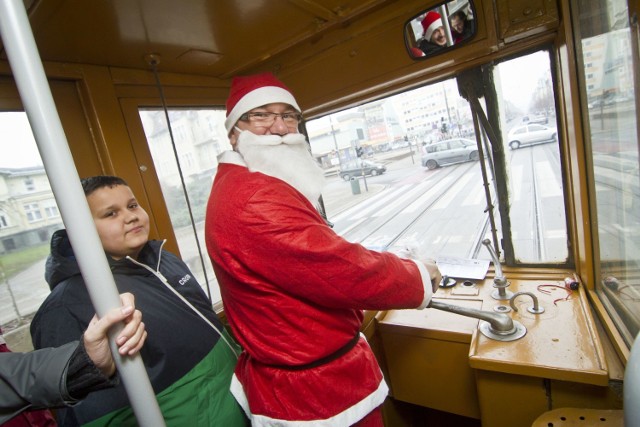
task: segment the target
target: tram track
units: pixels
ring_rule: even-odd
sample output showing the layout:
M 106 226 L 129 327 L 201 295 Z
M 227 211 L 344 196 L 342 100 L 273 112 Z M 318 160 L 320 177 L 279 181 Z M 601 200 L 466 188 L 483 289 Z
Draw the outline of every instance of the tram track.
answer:
M 545 229 L 549 230 L 546 224 L 545 214 L 549 209 L 544 205 L 545 201 L 544 198 L 548 196 L 551 189 L 549 181 L 549 175 L 551 171 L 560 169 L 559 151 L 549 149 L 550 144 L 531 146 L 525 153 L 519 150 L 523 157 L 526 155 L 526 161 L 519 163 L 528 165 L 528 179 L 523 180 L 530 183 L 530 193 L 527 194 L 528 200 L 519 203 L 529 203 L 529 208 L 525 210 L 532 213 L 531 220 L 533 221 L 530 238 L 532 251 L 531 254 L 532 259 L 528 259 L 523 262 L 539 262 L 548 258 L 549 256 L 547 245 L 548 241 L 545 235 Z M 521 246 L 519 251 L 516 247 L 516 252 L 527 253 L 523 246 L 514 244 L 515 246 Z M 564 186 L 561 177 L 559 180 L 561 189 Z M 515 152 L 511 158 L 515 157 Z
M 446 223 L 447 217 L 429 217 L 430 213 L 434 215 L 442 215 L 442 206 L 449 203 L 448 198 L 459 197 L 461 189 L 455 190 L 455 185 L 472 175 L 477 164 L 473 162 L 440 169 L 441 173 L 417 184 L 425 187 L 417 193 L 406 190 L 396 193 L 386 193 L 378 198 L 372 198 L 367 206 L 355 206 L 341 213 L 342 219 L 351 219 L 339 233 L 348 240 L 362 244 L 372 249 L 384 251 L 405 245 L 422 247 L 424 234 L 433 232 L 426 231 L 427 223 L 432 220 Z M 515 235 L 515 240 L 527 240 L 520 244 L 521 249 L 526 249 L 526 245 L 530 245 L 531 251 L 529 256 L 522 252 L 529 263 L 547 258 L 545 234 L 545 218 L 546 211 L 544 197 L 549 191 L 548 177 L 543 176 L 547 171 L 556 169 L 559 162 L 558 156 L 541 145 L 511 152 L 512 163 L 526 165 L 522 179 L 528 186 L 527 190 L 514 188 L 514 201 L 516 193 L 524 198 L 514 205 L 525 209 L 519 214 L 529 216 L 530 234 L 522 236 Z M 486 201 L 483 196 L 484 212 L 482 217 L 476 215 L 473 223 L 468 223 L 476 228 L 466 226 L 463 238 L 465 243 L 457 245 L 455 249 L 463 258 L 477 258 L 483 251 L 482 240 L 487 237 L 487 232 L 490 224 Z M 454 211 L 465 208 L 461 204 L 445 208 Z M 424 247 L 426 252 L 437 251 L 437 247 Z M 444 232 L 441 237 L 446 240 L 452 236 Z M 496 195 L 492 193 L 492 205 L 496 205 Z M 435 214 L 433 209 L 440 209 L 439 214 Z M 541 160 L 545 160 L 541 166 Z
M 448 193 L 447 188 L 443 189 L 425 205 L 421 207 L 406 225 L 389 237 L 383 245 L 376 245 L 376 249 L 382 251 L 387 250 L 404 237 L 413 231 L 414 227 L 427 215 L 430 209 L 444 198 Z M 374 227 L 367 231 L 367 233 L 358 237 L 355 241 L 361 243 L 373 238 L 387 228 L 397 220 L 398 215 L 402 214 L 406 209 L 418 200 L 418 198 L 407 199 L 402 205 L 397 206 L 394 210 L 393 214 L 389 215 Z M 462 164 L 455 168 L 450 168 L 446 169 L 446 174 L 438 177 L 438 182 L 441 182 L 447 178 L 451 178 L 454 182 L 464 175 L 473 168 L 477 166 L 475 162 L 467 164 Z M 343 232 L 342 236 L 349 240 L 353 238 L 360 225 L 367 219 L 360 219 Z
M 538 183 L 535 166 L 534 147 L 529 151 L 529 160 L 531 178 L 532 194 L 531 200 L 532 206 L 532 211 L 535 213 L 534 218 L 534 226 L 531 228 L 535 231 L 533 237 L 533 245 L 536 249 L 536 255 L 538 260 L 543 259 L 545 251 L 544 246 L 544 239 L 542 235 L 542 218 L 541 203 Z

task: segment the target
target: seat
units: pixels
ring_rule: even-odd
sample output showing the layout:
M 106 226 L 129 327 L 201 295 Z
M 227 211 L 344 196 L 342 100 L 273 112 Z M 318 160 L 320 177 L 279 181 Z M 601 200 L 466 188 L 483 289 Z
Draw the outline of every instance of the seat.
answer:
M 623 389 L 624 410 L 615 410 L 572 408 L 560 408 L 545 412 L 534 421 L 531 427 L 565 427 L 580 426 L 585 427 L 590 426 L 640 427 L 640 372 L 640 340 L 637 335 L 634 341 L 625 371 Z
M 559 408 L 544 413 L 535 420 L 532 427 L 561 427 L 585 426 L 624 427 L 623 419 L 624 415 L 622 410 L 607 410 L 576 408 Z

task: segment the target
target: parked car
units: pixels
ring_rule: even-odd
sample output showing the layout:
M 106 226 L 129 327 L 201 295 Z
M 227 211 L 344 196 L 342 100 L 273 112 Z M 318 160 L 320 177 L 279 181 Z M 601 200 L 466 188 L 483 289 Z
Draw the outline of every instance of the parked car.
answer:
M 510 130 L 508 134 L 508 141 L 509 147 L 513 150 L 525 145 L 537 144 L 538 143 L 552 142 L 557 140 L 557 131 L 555 127 L 550 127 L 538 124 L 527 124 L 529 125 L 517 126 Z
M 367 175 L 376 176 L 382 174 L 386 171 L 386 166 L 382 164 L 377 163 L 367 160 L 357 160 L 343 165 L 339 173 L 340 177 L 346 181 L 350 180 L 352 178 L 356 178 L 363 175 Z
M 598 98 L 593 100 L 588 103 L 588 108 L 593 109 L 602 107 L 604 104 L 604 102 L 602 98 Z
M 425 153 L 422 158 L 422 166 L 433 169 L 442 165 L 447 164 L 478 160 L 479 157 L 476 142 L 468 139 L 460 138 L 442 141 L 425 146 Z
M 524 115 L 522 119 L 523 124 L 524 123 L 531 124 L 547 124 L 548 122 L 548 117 L 545 115 Z
M 624 103 L 633 100 L 633 98 L 629 96 L 624 94 L 619 93 L 617 94 L 612 94 L 602 97 L 602 96 L 595 98 L 588 103 L 588 108 L 592 109 L 611 106 L 620 103 Z

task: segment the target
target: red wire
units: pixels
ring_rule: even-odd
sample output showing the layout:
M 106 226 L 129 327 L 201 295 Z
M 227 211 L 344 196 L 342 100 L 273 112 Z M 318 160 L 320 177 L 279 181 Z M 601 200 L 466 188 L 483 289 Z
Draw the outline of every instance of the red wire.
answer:
M 537 288 L 539 292 L 547 294 L 551 294 L 551 291 L 543 288 L 558 288 L 566 291 L 567 293 L 566 297 L 562 298 L 554 299 L 553 304 L 557 306 L 557 302 L 560 301 L 565 301 L 569 299 L 572 293 L 572 290 L 567 286 L 562 286 L 554 284 L 542 284 L 537 286 Z

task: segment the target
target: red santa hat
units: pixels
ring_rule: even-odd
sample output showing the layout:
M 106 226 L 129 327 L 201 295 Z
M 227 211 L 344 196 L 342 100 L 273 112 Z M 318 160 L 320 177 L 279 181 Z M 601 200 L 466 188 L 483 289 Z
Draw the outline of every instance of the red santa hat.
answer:
M 289 104 L 299 112 L 302 112 L 291 92 L 286 86 L 270 72 L 255 75 L 234 77 L 231 83 L 230 93 L 226 103 L 227 113 L 227 117 L 225 121 L 225 127 L 229 134 L 239 119 L 241 115 L 255 108 L 272 103 L 282 103 Z
M 439 27 L 443 26 L 440 14 L 434 11 L 429 11 L 424 18 L 421 23 L 424 30 L 423 35 L 426 40 L 430 40 L 433 32 Z

